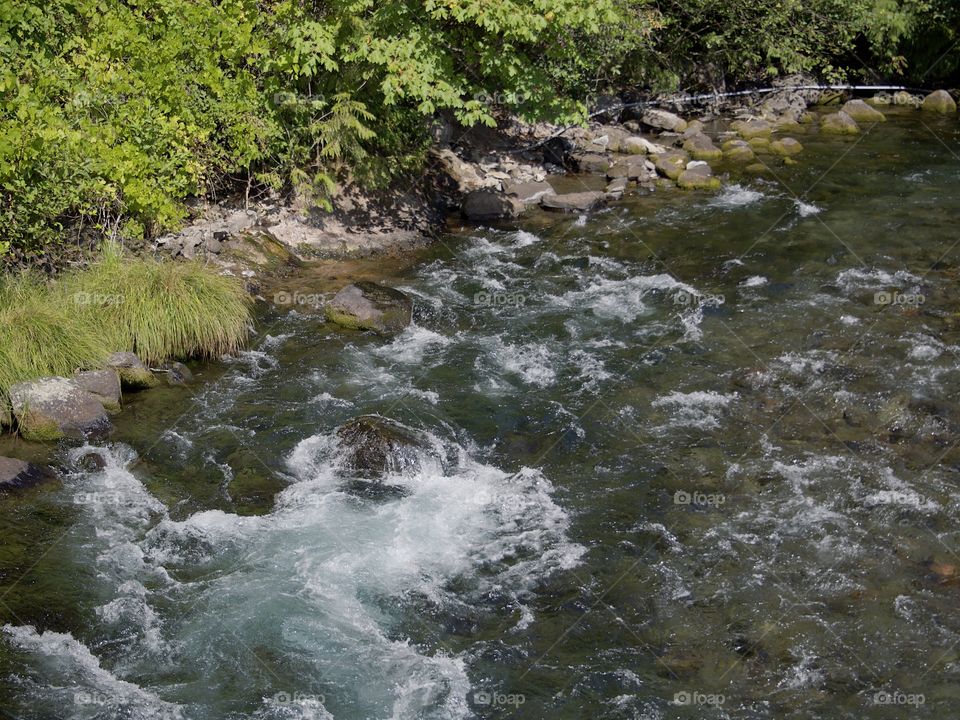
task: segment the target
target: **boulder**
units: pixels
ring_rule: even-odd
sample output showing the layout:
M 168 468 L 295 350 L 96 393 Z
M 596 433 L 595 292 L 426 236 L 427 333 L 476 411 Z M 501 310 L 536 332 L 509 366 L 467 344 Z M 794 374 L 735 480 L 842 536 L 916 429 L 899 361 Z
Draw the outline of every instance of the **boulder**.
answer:
M 771 141 L 769 137 L 754 137 L 747 141 L 752 150 L 764 152 L 769 150 L 770 143 Z
M 713 141 L 705 135 L 701 134 L 695 134 L 686 139 L 683 145 L 683 149 L 690 154 L 690 156 L 697 160 L 719 160 L 722 156 L 722 151 L 714 145 Z
M 653 128 L 674 132 L 681 133 L 685 131 L 687 127 L 687 123 L 683 119 L 676 115 L 667 111 L 659 109 L 647 109 L 640 118 L 644 124 Z
M 821 132 L 831 134 L 845 134 L 854 135 L 860 132 L 859 127 L 854 119 L 842 110 L 836 113 L 832 113 L 825 116 L 822 121 L 821 128 Z
M 28 440 L 45 441 L 67 437 L 75 439 L 100 438 L 109 433 L 112 427 L 104 408 L 97 397 L 83 389 L 74 380 L 60 377 L 50 377 L 15 384 L 10 387 L 8 393 L 21 436 Z
M 601 191 L 588 191 L 582 192 L 544 196 L 541 200 L 541 205 L 544 209 L 573 212 L 585 212 L 596 208 L 604 204 L 606 199 L 605 193 Z
M 623 143 L 629 136 L 629 132 L 621 127 L 613 126 L 604 126 L 595 131 L 591 140 L 591 145 L 610 152 L 619 152 L 623 151 Z
M 344 452 L 341 467 L 358 476 L 369 479 L 378 479 L 386 474 L 403 472 L 416 469 L 419 464 L 417 451 L 427 448 L 425 441 L 413 430 L 397 422 L 378 415 L 365 415 L 353 419 L 338 428 L 336 432 L 341 448 Z
M 192 371 L 184 364 L 180 362 L 171 362 L 163 365 L 162 368 L 166 373 L 167 384 L 173 386 L 185 386 L 190 384 L 195 380 Z
M 866 122 L 870 123 L 886 121 L 886 116 L 881 112 L 872 107 L 862 100 L 858 99 L 854 99 L 849 101 L 843 105 L 842 110 L 857 122 Z
M 704 162 L 695 162 L 689 164 L 687 168 L 681 173 L 677 179 L 677 186 L 683 189 L 703 189 L 714 190 L 720 188 L 720 179 L 713 176 L 712 170 L 708 164 Z
M 648 146 L 650 143 L 643 138 L 636 136 L 630 136 L 625 138 L 621 144 L 621 152 L 634 155 L 643 155 L 649 153 Z
M 106 367 L 114 369 L 118 373 L 122 390 L 135 391 L 156 387 L 160 382 L 133 352 L 118 352 L 111 355 L 106 362 Z
M 408 296 L 398 290 L 367 281 L 360 281 L 343 287 L 326 306 L 325 311 L 328 320 L 344 327 L 362 330 L 372 330 L 379 333 L 391 333 L 400 332 L 409 325 L 412 319 L 412 301 Z
M 551 185 L 545 181 L 533 181 L 527 182 L 515 183 L 507 186 L 505 190 L 508 195 L 515 198 L 525 204 L 538 204 L 542 197 L 555 192 Z
M 463 160 L 448 148 L 433 151 L 434 156 L 444 171 L 457 185 L 460 192 L 467 192 L 483 187 L 484 182 L 476 167 L 470 163 Z
M 798 154 L 803 151 L 803 145 L 794 138 L 786 137 L 781 139 L 776 140 L 771 143 L 770 148 L 771 152 L 782 157 L 789 157 Z
M 921 109 L 927 111 L 952 114 L 957 112 L 957 107 L 956 103 L 950 94 L 944 90 L 938 90 L 931 93 L 925 97 L 921 105 Z
M 755 153 L 749 144 L 745 141 L 737 139 L 728 141 L 723 144 L 723 158 L 730 162 L 741 163 L 745 164 L 755 161 Z
M 676 180 L 685 169 L 689 158 L 685 152 L 677 151 L 667 151 L 669 152 L 658 154 L 652 157 L 656 169 L 664 176 L 672 180 Z
M 35 465 L 21 460 L 7 457 L 0 457 L 0 493 L 8 492 L 19 489 L 30 487 L 55 478 L 54 474 L 49 468 Z
M 576 170 L 581 172 L 605 173 L 611 163 L 610 158 L 602 153 L 587 153 L 574 153 L 569 156 L 568 163 Z
M 760 119 L 745 120 L 737 121 L 731 124 L 731 129 L 735 130 L 742 138 L 748 141 L 755 138 L 767 138 L 773 133 L 773 126 L 770 122 Z
M 500 192 L 489 189 L 482 189 L 469 192 L 462 201 L 461 212 L 465 219 L 472 222 L 480 222 L 513 218 L 519 215 L 523 205 L 519 200 Z
M 642 157 L 635 157 L 624 158 L 617 161 L 608 169 L 606 175 L 609 180 L 624 178 L 638 182 L 642 182 L 650 178 L 650 173 L 646 161 Z
M 74 376 L 74 381 L 81 388 L 95 396 L 105 409 L 113 411 L 119 410 L 121 406 L 121 387 L 118 372 L 113 369 L 102 369 L 104 370 L 78 371 Z
M 618 177 L 609 182 L 605 189 L 605 193 L 608 199 L 620 199 L 628 188 L 629 182 L 628 178 L 624 177 Z
M 700 120 L 695 119 L 687 123 L 687 127 L 683 133 L 684 140 L 697 135 L 703 134 L 704 128 L 704 123 Z

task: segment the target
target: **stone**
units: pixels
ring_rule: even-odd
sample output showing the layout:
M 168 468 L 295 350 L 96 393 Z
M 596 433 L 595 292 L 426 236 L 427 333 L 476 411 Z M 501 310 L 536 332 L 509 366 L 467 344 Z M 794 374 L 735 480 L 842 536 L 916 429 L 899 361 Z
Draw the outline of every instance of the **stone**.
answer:
M 768 168 L 761 163 L 755 163 L 748 165 L 744 168 L 745 172 L 756 175 L 760 175 L 766 173 Z
M 102 438 L 113 429 L 104 408 L 96 396 L 78 386 L 74 380 L 60 377 L 48 377 L 36 380 L 18 383 L 9 387 L 8 394 L 20 434 L 25 440 L 48 441 L 66 437 L 74 439 Z
M 893 98 L 887 93 L 882 91 L 864 101 L 871 106 L 879 107 L 890 106 L 893 102 Z
M 627 154 L 640 155 L 648 154 L 648 142 L 643 138 L 636 136 L 630 136 L 625 138 L 621 145 L 621 151 Z
M 685 152 L 677 151 L 667 151 L 669 152 L 658 154 L 653 157 L 653 161 L 656 168 L 662 175 L 672 180 L 677 180 L 686 167 L 689 158 Z
M 569 162 L 578 172 L 584 172 L 605 173 L 611 163 L 610 158 L 605 155 L 597 153 L 572 153 L 569 158 Z
M 603 205 L 606 200 L 605 193 L 600 191 L 588 191 L 582 192 L 544 196 L 541 200 L 541 205 L 544 209 L 573 212 L 584 212 L 592 210 Z
M 106 363 L 106 367 L 115 369 L 119 377 L 122 390 L 135 391 L 156 387 L 160 382 L 133 352 L 118 352 L 111 354 Z
M 55 478 L 53 471 L 48 468 L 17 459 L 6 457 L 0 457 L 0 493 L 8 492 L 34 486 L 41 483 Z
M 762 138 L 769 137 L 773 131 L 773 127 L 771 123 L 765 120 L 759 119 L 753 119 L 744 121 L 737 121 L 731 124 L 731 129 L 735 130 L 742 138 L 749 141 L 754 138 Z
M 484 184 L 483 179 L 474 165 L 462 159 L 451 150 L 447 148 L 433 151 L 434 156 L 445 173 L 454 180 L 460 192 L 464 193 L 481 188 Z
M 714 145 L 713 141 L 705 135 L 701 134 L 695 134 L 687 139 L 683 145 L 683 149 L 690 154 L 691 157 L 698 160 L 719 160 L 722 156 L 722 151 Z
M 121 386 L 118 373 L 115 369 L 103 369 L 101 370 L 79 371 L 74 375 L 74 380 L 78 386 L 95 396 L 104 408 L 111 411 L 118 411 L 121 407 Z
M 803 145 L 794 138 L 786 137 L 781 139 L 776 140 L 771 143 L 770 148 L 771 152 L 779 156 L 788 157 L 798 154 L 803 151 Z
M 469 192 L 462 201 L 461 210 L 463 217 L 472 222 L 478 222 L 513 218 L 518 215 L 523 204 L 518 200 L 503 193 L 489 189 L 482 189 Z
M 731 162 L 744 164 L 752 162 L 756 157 L 754 152 L 750 145 L 745 141 L 737 139 L 724 142 L 722 151 L 724 160 Z
M 426 442 L 409 428 L 393 420 L 377 415 L 365 415 L 353 419 L 338 428 L 336 433 L 342 448 L 346 451 L 342 467 L 355 475 L 370 479 L 378 479 L 387 474 L 405 472 L 416 469 L 419 464 L 417 450 L 426 449 Z
M 642 182 L 649 178 L 650 174 L 646 162 L 643 158 L 634 156 L 635 157 L 624 158 L 617 161 L 608 169 L 606 175 L 609 180 L 613 180 L 619 178 L 624 178 L 638 182 Z
M 681 133 L 685 131 L 687 127 L 687 123 L 677 115 L 661 109 L 647 109 L 641 117 L 641 122 L 648 126 L 658 129 L 674 132 Z
M 956 113 L 957 109 L 956 103 L 950 94 L 946 91 L 941 89 L 933 92 L 926 96 L 920 106 L 922 110 L 927 111 L 951 114 Z
M 768 151 L 771 141 L 769 137 L 754 137 L 749 140 L 748 144 L 753 150 L 763 152 Z
M 184 364 L 180 362 L 171 362 L 163 365 L 163 368 L 166 372 L 166 380 L 168 385 L 173 386 L 185 386 L 190 384 L 195 380 L 192 371 Z
M 842 134 L 854 135 L 860 132 L 859 127 L 854 119 L 841 110 L 839 112 L 826 115 L 823 119 L 821 125 L 821 132 L 829 134 Z
M 591 144 L 602 148 L 610 152 L 619 152 L 623 151 L 623 143 L 629 136 L 629 132 L 620 127 L 614 126 L 605 126 L 600 128 L 591 140 Z
M 605 189 L 605 193 L 608 199 L 617 199 L 621 198 L 628 188 L 629 180 L 625 177 L 619 177 L 610 181 Z
M 362 330 L 370 330 L 384 334 L 400 332 L 412 322 L 412 300 L 406 295 L 398 290 L 367 281 L 358 281 L 341 289 L 325 307 L 326 318 L 330 321 L 347 328 Z
M 683 133 L 683 138 L 687 139 L 694 136 L 703 134 L 704 124 L 701 120 L 695 120 L 687 122 L 687 127 Z
M 856 122 L 866 122 L 870 123 L 886 121 L 886 116 L 881 112 L 870 106 L 862 100 L 858 99 L 854 99 L 849 101 L 843 105 L 842 110 Z
M 719 178 L 713 177 L 712 170 L 708 164 L 696 164 L 692 163 L 677 177 L 677 186 L 683 189 L 703 189 L 712 190 L 719 189 L 721 184 Z
M 516 183 L 507 186 L 505 190 L 508 195 L 514 197 L 522 203 L 527 204 L 538 204 L 542 197 L 555 192 L 552 186 L 547 181 L 533 181 Z
M 906 91 L 901 90 L 893 94 L 892 101 L 892 105 L 903 107 L 920 107 L 922 100 L 916 96 Z

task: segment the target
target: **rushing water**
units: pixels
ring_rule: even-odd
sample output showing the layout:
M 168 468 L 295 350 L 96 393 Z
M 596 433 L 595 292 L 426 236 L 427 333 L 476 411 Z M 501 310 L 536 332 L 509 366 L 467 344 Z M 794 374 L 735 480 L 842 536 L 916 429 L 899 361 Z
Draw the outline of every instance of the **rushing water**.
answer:
M 3 500 L 0 510 L 0 715 L 16 718 L 240 719 L 373 718 L 841 718 L 948 717 L 960 712 L 960 495 L 960 408 L 959 149 L 956 119 L 919 121 L 904 114 L 858 139 L 801 138 L 808 148 L 798 167 L 773 167 L 780 180 L 742 180 L 711 196 L 666 191 L 631 197 L 589 217 L 533 215 L 523 228 L 453 231 L 413 268 L 397 270 L 394 283 L 416 298 L 415 324 L 393 340 L 334 330 L 309 307 L 274 309 L 262 318 L 256 349 L 198 369 L 204 382 L 196 388 L 155 390 L 130 403 L 110 444 L 61 450 L 62 483 Z M 416 466 L 387 479 L 388 494 L 357 493 L 341 460 L 335 428 L 362 413 L 381 413 L 428 436 Z M 338 285 L 308 272 L 292 283 L 304 297 Z M 100 470 L 79 460 L 92 450 L 106 459 Z

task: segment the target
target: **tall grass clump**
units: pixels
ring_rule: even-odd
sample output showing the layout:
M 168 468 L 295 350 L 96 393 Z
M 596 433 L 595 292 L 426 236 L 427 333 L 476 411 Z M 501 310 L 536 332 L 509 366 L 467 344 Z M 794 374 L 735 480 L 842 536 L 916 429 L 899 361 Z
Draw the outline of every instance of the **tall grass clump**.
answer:
M 238 350 L 249 336 L 251 300 L 242 284 L 235 278 L 221 275 L 197 262 L 160 261 L 147 258 L 128 258 L 115 246 L 107 246 L 100 259 L 87 268 L 67 275 L 62 281 L 61 292 L 80 299 L 85 321 L 97 329 L 113 349 L 134 351 L 146 364 L 156 364 L 172 358 L 213 357 Z
M 95 328 L 78 317 L 75 305 L 60 293 L 52 290 L 49 282 L 30 274 L 0 278 L 0 392 L 4 392 L 13 384 L 43 376 L 58 375 L 70 375 L 76 368 L 95 367 L 103 363 L 112 348 L 107 338 Z

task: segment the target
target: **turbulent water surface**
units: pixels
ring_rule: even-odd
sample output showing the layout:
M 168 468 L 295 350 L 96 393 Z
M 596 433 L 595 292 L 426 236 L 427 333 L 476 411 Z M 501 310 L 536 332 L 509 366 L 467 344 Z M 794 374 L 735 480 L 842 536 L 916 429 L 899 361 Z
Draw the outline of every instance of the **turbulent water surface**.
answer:
M 801 138 L 808 147 L 799 167 L 774 167 L 779 178 L 729 184 L 715 196 L 664 191 L 628 199 L 590 217 L 534 215 L 520 228 L 454 232 L 395 283 L 416 299 L 415 325 L 393 339 L 336 332 L 309 307 L 281 308 L 263 317 L 254 350 L 199 369 L 205 381 L 196 390 L 157 390 L 130 403 L 111 442 L 60 451 L 63 481 L 2 502 L 0 510 L 0 716 L 27 718 L 305 719 L 310 718 L 842 718 L 949 717 L 960 713 L 960 502 L 960 435 L 959 162 L 956 122 L 902 117 L 855 139 Z M 413 465 L 387 478 L 384 492 L 364 492 L 344 462 L 335 428 L 364 413 L 380 413 L 422 433 L 427 440 Z M 105 468 L 81 459 L 91 451 L 103 455 Z M 319 290 L 304 276 L 303 297 Z

